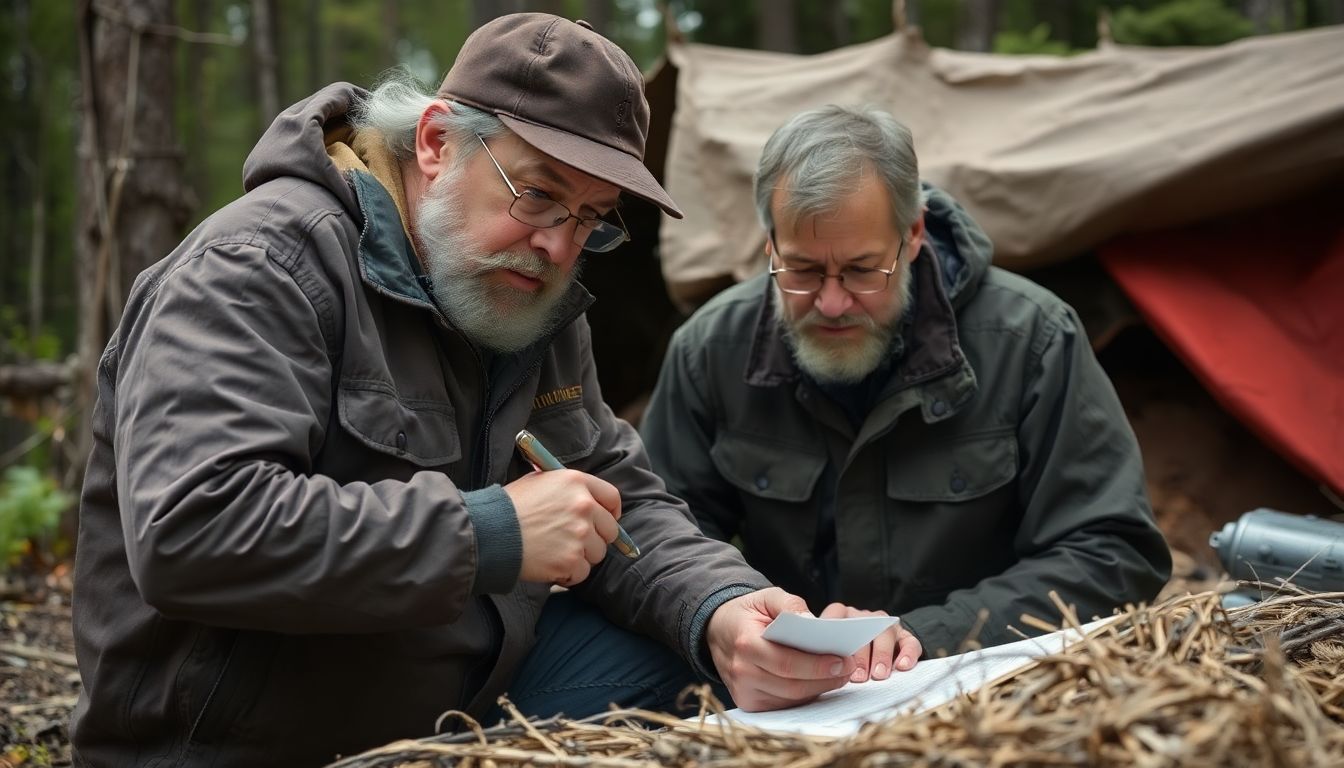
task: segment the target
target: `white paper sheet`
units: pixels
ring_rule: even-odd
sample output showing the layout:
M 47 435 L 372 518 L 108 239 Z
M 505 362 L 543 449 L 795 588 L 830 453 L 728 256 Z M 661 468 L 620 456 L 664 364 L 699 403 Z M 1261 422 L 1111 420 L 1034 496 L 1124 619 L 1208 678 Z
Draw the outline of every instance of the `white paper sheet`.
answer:
M 865 722 L 885 720 L 900 714 L 911 714 L 934 708 L 1027 666 L 1039 657 L 1062 652 L 1082 637 L 1077 631 L 1067 629 L 1052 634 L 948 657 L 921 661 L 909 672 L 893 672 L 888 680 L 851 683 L 840 689 L 830 692 L 807 704 L 784 710 L 750 713 L 736 708 L 725 713 L 732 720 L 764 729 L 830 736 L 844 736 L 857 732 Z M 1101 626 L 1110 618 L 1083 625 L 1086 631 Z
M 884 616 L 841 618 L 819 618 L 805 614 L 784 613 L 775 618 L 762 635 L 765 639 L 812 653 L 850 656 L 868 644 L 882 632 L 899 622 L 899 618 Z

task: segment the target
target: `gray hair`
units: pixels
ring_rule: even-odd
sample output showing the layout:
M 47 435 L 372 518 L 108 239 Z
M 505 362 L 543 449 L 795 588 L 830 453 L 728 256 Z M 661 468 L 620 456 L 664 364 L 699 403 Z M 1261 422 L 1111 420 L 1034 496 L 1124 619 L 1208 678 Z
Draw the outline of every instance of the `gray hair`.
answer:
M 768 233 L 775 225 L 771 204 L 776 190 L 781 190 L 780 209 L 799 217 L 832 211 L 853 192 L 857 178 L 867 169 L 875 172 L 890 194 L 894 222 L 901 233 L 907 232 L 919 216 L 921 204 L 918 164 L 910 130 L 886 111 L 873 106 L 851 107 L 828 105 L 800 113 L 778 128 L 765 144 L 755 177 L 755 200 L 759 218 Z
M 437 99 L 418 79 L 402 68 L 395 68 L 383 74 L 372 92 L 357 101 L 351 110 L 351 122 L 356 130 L 373 129 L 382 134 L 389 150 L 400 160 L 408 160 L 414 156 L 416 130 L 423 111 Z M 455 101 L 449 101 L 451 108 L 448 112 L 437 114 L 433 119 L 435 125 L 446 134 L 450 134 L 458 141 L 458 151 L 455 162 L 463 162 L 479 149 L 475 134 L 486 139 L 509 131 L 495 115 Z

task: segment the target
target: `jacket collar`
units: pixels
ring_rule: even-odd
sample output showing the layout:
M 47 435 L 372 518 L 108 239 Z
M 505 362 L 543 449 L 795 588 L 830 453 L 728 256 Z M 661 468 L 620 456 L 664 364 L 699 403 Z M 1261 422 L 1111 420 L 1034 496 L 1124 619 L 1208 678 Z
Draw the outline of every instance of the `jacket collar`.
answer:
M 973 395 L 976 387 L 974 374 L 960 345 L 955 315 L 944 286 L 939 257 L 934 249 L 926 246 L 913 265 L 916 295 L 920 297 L 914 308 L 913 337 L 883 390 L 882 402 L 907 389 L 918 388 L 925 420 L 931 422 L 949 417 Z M 763 280 L 763 296 L 757 316 L 744 379 L 749 386 L 772 387 L 806 380 L 798 367 L 781 325 L 775 318 L 776 296 L 768 277 Z M 881 402 L 874 410 L 883 409 Z

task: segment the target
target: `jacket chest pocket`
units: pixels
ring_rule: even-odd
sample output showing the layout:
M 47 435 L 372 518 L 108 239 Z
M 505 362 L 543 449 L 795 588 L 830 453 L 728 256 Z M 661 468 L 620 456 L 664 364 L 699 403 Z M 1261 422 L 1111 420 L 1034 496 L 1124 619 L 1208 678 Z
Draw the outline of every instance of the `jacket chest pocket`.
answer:
M 1014 559 L 1013 540 L 1021 515 L 1015 491 L 1018 466 L 1016 434 L 1009 432 L 977 435 L 928 445 L 909 445 L 888 459 L 887 494 L 891 508 L 887 528 L 899 578 L 917 593 L 945 593 L 952 589 L 972 586 L 985 576 L 1002 571 Z
M 817 484 L 827 465 L 827 456 L 819 449 L 815 451 L 743 433 L 720 432 L 711 448 L 710 457 L 719 475 L 738 490 L 743 511 L 742 530 L 743 543 L 749 561 L 774 581 L 795 586 L 795 579 L 808 579 L 817 522 Z
M 401 398 L 388 383 L 373 381 L 342 381 L 338 393 L 339 423 L 362 445 L 377 452 L 403 460 L 420 467 L 437 467 L 457 462 L 463 457 L 453 407 L 449 402 Z
M 601 429 L 580 400 L 535 411 L 528 418 L 527 427 L 560 463 L 575 468 L 582 468 L 584 459 L 592 455 L 601 437 Z

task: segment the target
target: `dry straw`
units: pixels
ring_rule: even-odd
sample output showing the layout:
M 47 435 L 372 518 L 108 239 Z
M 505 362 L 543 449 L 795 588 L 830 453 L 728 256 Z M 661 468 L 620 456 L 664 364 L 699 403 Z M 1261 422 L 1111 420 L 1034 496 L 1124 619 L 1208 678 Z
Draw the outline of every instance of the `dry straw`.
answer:
M 719 768 L 766 766 L 1197 766 L 1344 766 L 1344 592 L 1309 594 L 1289 586 L 1253 584 L 1267 599 L 1226 611 L 1217 592 L 1184 595 L 1150 607 L 1132 607 L 1064 653 L 1048 656 L 1013 676 L 932 711 L 870 724 L 853 736 L 841 739 L 764 732 L 747 726 L 688 723 L 670 715 L 634 710 L 613 711 L 585 721 L 525 721 L 505 699 L 501 701 L 512 720 L 487 730 L 456 711 L 444 716 L 465 724 L 465 732 L 396 743 L 336 762 L 331 768 L 578 766 L 597 768 L 649 768 L 653 766 L 712 766 Z M 1063 624 L 1078 628 L 1078 619 L 1056 598 Z M 719 711 L 719 704 L 701 690 L 701 713 Z M 1024 616 L 1024 623 L 1037 626 L 1044 623 Z

